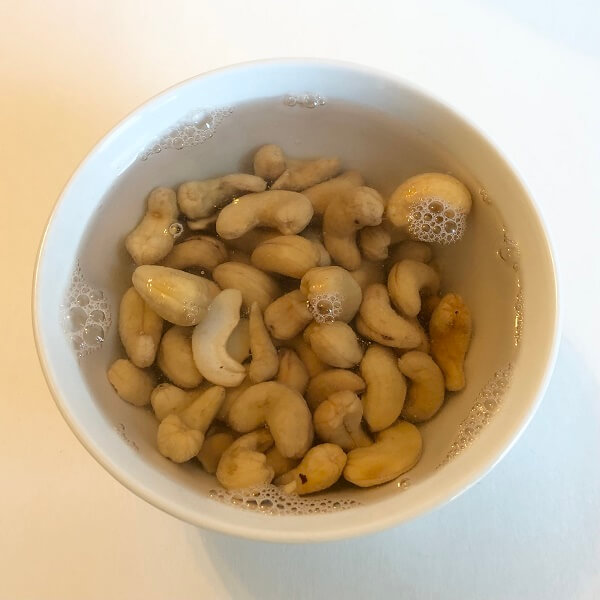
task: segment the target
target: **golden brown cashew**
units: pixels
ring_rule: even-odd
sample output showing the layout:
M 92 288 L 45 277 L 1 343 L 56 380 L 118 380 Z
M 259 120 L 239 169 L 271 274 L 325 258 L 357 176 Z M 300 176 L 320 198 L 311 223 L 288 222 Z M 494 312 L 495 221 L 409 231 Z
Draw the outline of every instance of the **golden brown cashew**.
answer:
M 312 242 L 299 235 L 287 235 L 272 238 L 258 245 L 253 252 L 251 258 L 252 264 L 262 270 L 300 279 L 310 269 L 319 265 L 321 254 L 317 246 Z
M 302 332 L 307 325 L 312 321 L 312 313 L 309 311 L 306 298 L 300 290 L 294 290 L 278 298 L 268 305 L 265 311 L 264 316 L 265 323 L 269 331 L 274 338 L 282 340 L 287 340 L 293 338 Z
M 338 158 L 322 158 L 314 160 L 293 160 L 287 162 L 286 169 L 274 182 L 271 189 L 276 190 L 287 190 L 300 191 L 313 186 L 337 175 L 341 169 L 341 164 Z
M 284 154 L 281 148 L 274 144 L 268 144 L 259 148 L 254 157 L 254 171 L 256 175 L 268 181 L 275 181 L 285 170 L 286 166 L 286 162 Z
M 147 405 L 150 401 L 150 397 L 155 384 L 155 379 L 151 372 L 138 368 L 128 360 L 124 359 L 117 359 L 110 367 L 107 373 L 108 380 L 114 388 L 120 398 L 136 406 L 142 406 Z
M 171 251 L 160 263 L 164 266 L 183 270 L 194 267 L 211 271 L 218 265 L 228 260 L 228 254 L 227 250 L 222 242 L 211 236 L 202 235 L 196 238 L 187 240 L 175 245 Z
M 350 368 L 358 364 L 362 358 L 363 351 L 353 330 L 348 324 L 341 321 L 325 324 L 313 323 L 306 328 L 303 336 L 320 360 L 331 366 L 341 368 Z
M 277 351 L 266 328 L 258 303 L 254 302 L 251 307 L 249 323 L 250 329 L 250 346 L 252 357 L 248 372 L 248 376 L 252 382 L 257 383 L 271 379 L 276 376 L 279 366 L 279 361 Z
M 425 291 L 430 295 L 437 293 L 440 285 L 440 279 L 438 273 L 430 266 L 421 262 L 406 259 L 393 266 L 389 274 L 387 283 L 390 297 L 396 307 L 409 317 L 416 317 L 421 309 L 421 292 Z
M 320 404 L 326 400 L 331 395 L 337 392 L 344 391 L 350 391 L 358 394 L 364 391 L 366 386 L 365 381 L 358 375 L 349 370 L 343 369 L 329 369 L 317 374 L 310 380 L 306 394 L 306 399 L 310 409 L 314 412 Z
M 277 376 L 277 382 L 287 386 L 295 390 L 303 396 L 309 380 L 309 375 L 306 367 L 295 351 L 289 348 L 281 348 L 279 356 L 279 370 Z
M 191 337 L 194 329 L 189 327 L 172 326 L 163 336 L 159 348 L 157 360 L 157 365 L 166 377 L 176 385 L 183 388 L 193 388 L 199 385 L 204 379 L 195 364 L 193 358 Z
M 364 185 L 364 180 L 358 171 L 352 170 L 345 172 L 338 176 L 308 188 L 303 191 L 304 195 L 311 201 L 316 216 L 322 216 L 330 203 L 339 198 L 347 198 L 352 192 L 356 188 Z

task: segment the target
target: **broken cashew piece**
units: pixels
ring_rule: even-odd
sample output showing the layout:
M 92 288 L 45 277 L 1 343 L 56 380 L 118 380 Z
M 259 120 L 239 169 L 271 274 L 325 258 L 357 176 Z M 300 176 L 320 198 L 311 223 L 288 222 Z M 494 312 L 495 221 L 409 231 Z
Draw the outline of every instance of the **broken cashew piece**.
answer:
M 284 348 L 280 350 L 279 359 L 279 369 L 277 375 L 277 382 L 287 386 L 295 390 L 303 396 L 309 381 L 309 375 L 306 367 L 295 351 L 289 348 Z
M 424 263 L 429 263 L 432 258 L 432 252 L 431 247 L 427 243 L 415 240 L 405 240 L 392 247 L 389 259 L 389 265 L 393 266 L 395 264 L 403 260 L 408 259 Z
M 266 457 L 267 465 L 273 469 L 275 478 L 293 469 L 298 465 L 299 461 L 298 459 L 289 458 L 282 456 L 278 449 L 275 446 L 266 452 Z
M 301 191 L 336 176 L 341 171 L 341 164 L 338 158 L 322 158 L 314 160 L 292 160 L 287 162 L 286 168 L 280 176 L 276 179 L 271 187 L 274 190 L 284 190 Z
M 199 385 L 204 379 L 198 370 L 193 359 L 192 346 L 191 340 L 193 329 L 189 327 L 173 326 L 163 336 L 159 348 L 157 359 L 157 365 L 166 377 L 177 386 L 184 388 L 193 388 Z
M 308 308 L 306 298 L 300 290 L 295 290 L 281 296 L 268 305 L 264 312 L 264 319 L 266 327 L 275 339 L 286 340 L 293 338 L 302 332 L 305 328 L 314 318 Z
M 206 437 L 197 457 L 205 471 L 210 474 L 215 474 L 220 460 L 223 454 L 231 445 L 235 439 L 233 434 L 226 432 L 219 432 L 207 437 Z
M 362 360 L 363 352 L 353 329 L 348 324 L 340 321 L 325 324 L 313 323 L 306 328 L 303 336 L 320 360 L 331 366 L 341 368 L 350 368 L 358 364 Z
M 321 403 L 334 393 L 342 391 L 350 391 L 358 394 L 364 391 L 366 386 L 365 382 L 360 376 L 349 370 L 343 369 L 328 369 L 316 375 L 310 381 L 306 393 L 306 399 L 310 409 L 314 412 Z
M 183 270 L 194 267 L 200 269 L 205 269 L 211 271 L 218 265 L 228 260 L 228 254 L 227 250 L 222 242 L 211 236 L 207 236 L 203 235 L 196 238 L 187 240 L 175 245 L 171 251 L 161 262 L 162 266 Z
M 343 200 L 347 198 L 356 188 L 364 185 L 364 180 L 358 171 L 352 170 L 343 173 L 338 176 L 303 190 L 303 194 L 311 201 L 316 216 L 322 216 L 330 203 L 339 198 Z
M 117 359 L 109 368 L 107 374 L 108 379 L 120 398 L 136 406 L 144 406 L 149 403 L 152 391 L 155 385 L 155 378 L 149 371 L 143 370 L 137 367 L 131 362 L 125 359 Z
M 160 454 L 177 463 L 182 463 L 187 461 L 197 455 L 201 448 L 204 441 L 204 433 L 189 427 L 183 421 L 178 414 L 170 414 L 159 424 L 157 435 L 157 444 Z
M 390 298 L 396 307 L 409 317 L 416 317 L 421 309 L 421 293 L 426 292 L 430 295 L 438 293 L 440 281 L 438 273 L 430 266 L 421 262 L 406 259 L 393 265 L 388 277 L 387 283 Z
M 250 346 L 252 358 L 248 371 L 248 377 L 252 382 L 257 383 L 272 379 L 277 373 L 279 366 L 279 360 L 277 352 L 265 325 L 258 303 L 254 302 L 251 307 L 249 322 Z
M 184 390 L 170 383 L 161 383 L 154 388 L 151 394 L 151 402 L 154 413 L 159 422 L 165 419 L 168 415 L 177 413 L 190 405 L 192 401 L 202 393 L 202 388 L 198 388 L 193 390 Z
M 274 181 L 285 171 L 286 165 L 286 160 L 283 152 L 281 148 L 274 144 L 268 144 L 259 148 L 255 154 L 253 162 L 254 170 L 256 175 L 268 181 Z
M 174 242 L 174 238 L 169 231 L 169 226 L 178 220 L 178 211 L 175 193 L 172 189 L 159 187 L 153 190 L 148 197 L 147 204 L 147 210 L 142 220 L 127 237 L 125 243 L 127 249 L 137 265 L 153 264 L 164 258 L 172 249 Z
M 299 279 L 310 269 L 319 265 L 321 258 L 321 254 L 318 247 L 311 241 L 299 235 L 288 235 L 272 238 L 258 245 L 252 253 L 251 260 L 254 266 L 260 269 Z

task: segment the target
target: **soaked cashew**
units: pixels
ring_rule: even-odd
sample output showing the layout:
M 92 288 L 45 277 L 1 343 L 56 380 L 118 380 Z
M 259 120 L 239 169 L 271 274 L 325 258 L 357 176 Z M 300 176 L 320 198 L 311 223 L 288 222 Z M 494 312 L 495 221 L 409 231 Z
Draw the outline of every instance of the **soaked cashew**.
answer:
M 330 203 L 325 211 L 323 219 L 323 234 L 325 246 L 334 261 L 348 270 L 354 270 L 359 268 L 361 263 L 361 255 L 356 242 L 356 233 L 364 227 L 377 225 L 381 223 L 384 210 L 384 202 L 378 192 L 371 188 L 365 187 L 359 187 L 346 199 L 339 199 Z
M 311 378 L 319 373 L 327 369 L 328 367 L 316 354 L 305 340 L 301 334 L 296 337 L 291 339 L 287 343 L 298 355 L 304 364 Z
M 360 376 L 349 370 L 341 369 L 328 369 L 316 375 L 310 380 L 306 393 L 306 399 L 310 409 L 314 412 L 321 403 L 334 393 L 342 391 L 348 391 L 356 393 L 360 393 L 364 391 L 366 387 L 365 381 Z
M 339 198 L 345 199 L 351 195 L 353 190 L 364 185 L 364 180 L 358 171 L 353 170 L 345 172 L 338 176 L 313 186 L 304 190 L 303 193 L 311 202 L 316 216 L 322 216 L 330 203 Z
M 260 177 L 268 181 L 274 181 L 285 171 L 286 165 L 286 160 L 283 152 L 281 148 L 274 144 L 268 144 L 259 148 L 255 154 L 253 164 L 255 174 Z
M 379 225 L 371 227 L 366 227 L 360 231 L 359 238 L 359 243 L 361 251 L 364 257 L 369 260 L 380 261 L 385 260 L 389 254 L 389 247 L 402 241 L 406 240 L 407 234 L 404 230 L 396 228 L 389 221 L 385 220 Z
M 268 305 L 264 313 L 264 319 L 266 327 L 274 338 L 282 340 L 288 340 L 298 335 L 313 319 L 312 315 L 308 308 L 306 298 L 300 290 L 295 290 L 278 298 Z
M 238 323 L 227 340 L 226 347 L 227 353 L 235 360 L 240 363 L 244 363 L 250 355 L 250 339 L 249 320 L 246 318 L 240 318 Z
M 248 371 L 248 377 L 252 382 L 257 383 L 272 379 L 277 373 L 279 366 L 279 360 L 277 352 L 265 325 L 261 310 L 255 301 L 251 306 L 249 322 L 250 344 L 252 359 Z
M 321 257 L 318 247 L 312 242 L 299 235 L 288 235 L 276 237 L 259 244 L 253 252 L 251 258 L 252 264 L 260 269 L 299 279 L 310 269 L 319 265 Z
M 408 259 L 424 263 L 429 263 L 432 258 L 432 251 L 430 246 L 424 242 L 413 240 L 405 240 L 392 247 L 391 250 L 388 263 L 392 266 L 398 262 Z
M 125 359 L 117 359 L 109 368 L 107 374 L 108 379 L 120 398 L 136 406 L 142 406 L 147 405 L 150 401 L 150 397 L 155 384 L 155 378 L 149 371 L 143 370 L 137 367 L 131 362 Z
M 363 260 L 359 268 L 349 273 L 358 284 L 363 292 L 370 285 L 376 283 L 384 283 L 385 279 L 385 273 L 383 265 L 379 263 Z
M 193 359 L 192 346 L 191 340 L 193 329 L 189 327 L 173 326 L 163 335 L 159 348 L 157 359 L 157 365 L 167 378 L 176 385 L 183 388 L 193 388 L 197 386 L 202 382 L 203 378 L 201 374 L 198 370 Z
M 197 456 L 205 471 L 210 474 L 215 474 L 220 460 L 223 454 L 231 445 L 235 439 L 233 434 L 225 432 L 218 432 L 206 438 Z
M 276 484 L 282 486 L 286 493 L 303 495 L 320 491 L 328 488 L 338 481 L 344 469 L 346 462 L 346 455 L 340 447 L 334 444 L 324 443 L 310 449 L 296 468 L 281 476 L 276 480 Z
M 233 429 L 242 433 L 248 432 L 261 427 L 264 423 L 268 426 L 277 447 L 283 456 L 293 458 L 299 458 L 303 456 L 311 445 L 313 438 L 312 416 L 304 399 L 298 392 L 282 384 L 270 381 L 253 385 L 243 392 L 231 406 L 228 416 L 228 422 Z
M 267 465 L 273 469 L 275 478 L 293 469 L 298 465 L 299 461 L 298 459 L 294 459 L 282 456 L 278 449 L 276 447 L 272 447 L 266 454 Z
M 275 299 L 281 295 L 281 288 L 275 279 L 253 266 L 237 262 L 226 262 L 216 267 L 213 273 L 213 278 L 223 290 L 229 288 L 240 290 L 244 308 L 249 309 L 254 302 L 257 302 L 261 310 L 265 310 Z
M 225 389 L 221 386 L 211 386 L 195 397 L 189 405 L 181 410 L 177 414 L 186 426 L 205 434 L 221 408 L 225 398 Z
M 177 201 L 180 209 L 188 218 L 193 220 L 208 217 L 223 205 L 232 200 L 235 195 L 241 192 L 263 192 L 266 188 L 266 183 L 261 177 L 241 173 L 200 181 L 189 181 L 180 185 L 177 191 Z
M 125 292 L 120 303 L 118 328 L 121 341 L 131 362 L 138 367 L 143 368 L 151 366 L 154 362 L 159 343 L 161 338 L 164 320 L 149 307 L 135 289 L 131 287 Z
M 287 162 L 285 171 L 277 178 L 271 186 L 273 190 L 284 190 L 301 191 L 336 176 L 341 171 L 341 164 L 338 158 L 321 158 L 314 160 L 293 160 Z
M 156 418 L 160 421 L 164 420 L 168 415 L 177 413 L 190 405 L 193 400 L 202 393 L 203 389 L 184 390 L 174 385 L 167 383 L 163 383 L 156 386 L 152 391 L 150 399 Z
M 170 253 L 162 260 L 161 265 L 182 270 L 194 267 L 211 271 L 218 265 L 228 260 L 228 254 L 227 250 L 222 242 L 211 236 L 207 236 L 203 235 L 196 238 L 187 240 L 174 246 Z
M 216 213 L 207 217 L 191 220 L 187 220 L 186 224 L 188 228 L 192 231 L 199 231 L 208 230 L 216 221 L 219 213 Z
M 172 249 L 174 242 L 174 238 L 169 231 L 169 226 L 178 220 L 178 212 L 175 193 L 172 189 L 159 187 L 153 190 L 148 197 L 146 213 L 142 220 L 127 237 L 125 242 L 126 248 L 137 265 L 153 264 L 165 257 Z
M 470 311 L 462 298 L 457 294 L 447 294 L 441 300 L 433 312 L 429 324 L 429 330 L 431 338 L 431 353 L 444 374 L 446 389 L 450 391 L 460 391 L 465 385 L 464 362 L 470 343 L 472 331 L 472 321 Z
M 178 270 L 156 265 L 145 265 L 136 268 L 132 276 L 132 281 L 136 290 L 153 311 L 164 319 L 176 325 L 182 325 L 189 326 L 197 324 L 204 316 L 208 306 L 219 292 L 218 286 L 208 279 Z
M 277 376 L 277 382 L 287 386 L 295 390 L 303 396 L 309 381 L 309 375 L 305 365 L 294 350 L 287 348 L 280 349 L 279 360 L 279 370 Z
M 364 353 L 353 329 L 347 324 L 341 321 L 325 324 L 313 323 L 306 328 L 303 335 L 305 339 L 309 343 L 311 348 L 322 361 L 329 365 L 340 368 L 350 368 L 359 363 Z
M 313 210 L 310 201 L 300 193 L 274 189 L 265 192 L 245 195 L 241 197 L 221 210 L 216 223 L 217 233 L 224 239 L 228 240 L 238 238 L 256 227 L 264 227 L 277 229 L 283 235 L 295 234 L 301 232 L 309 223 L 313 215 Z
M 226 388 L 225 399 L 218 414 L 218 419 L 226 424 L 230 408 L 240 395 L 253 384 L 251 380 L 247 376 L 238 387 Z
M 390 298 L 396 307 L 409 317 L 416 317 L 421 309 L 421 292 L 426 292 L 430 295 L 437 293 L 440 285 L 440 279 L 438 273 L 429 265 L 409 259 L 405 259 L 393 266 L 389 274 L 387 283 Z
M 410 381 L 405 403 L 402 412 L 402 417 L 412 422 L 418 423 L 430 419 L 436 414 L 443 404 L 445 395 L 444 378 L 441 370 L 429 355 L 418 351 L 411 351 L 404 354 L 398 361 L 398 366 L 400 370 Z
M 164 456 L 177 463 L 182 463 L 187 461 L 197 455 L 201 448 L 204 441 L 204 433 L 190 427 L 176 414 L 170 414 L 159 424 L 157 435 L 157 444 L 159 452 Z
M 239 489 L 264 486 L 270 483 L 274 476 L 274 469 L 267 464 L 265 453 L 273 444 L 273 438 L 267 429 L 261 429 L 242 436 L 237 439 L 223 452 L 216 471 L 217 480 L 227 489 Z
M 400 415 L 405 401 L 407 385 L 404 376 L 398 367 L 397 358 L 393 350 L 379 345 L 371 345 L 366 351 L 360 366 L 360 373 L 366 383 L 366 392 L 361 396 L 364 409 L 364 418 L 372 432 L 380 431 L 392 425 Z
M 377 434 L 375 443 L 368 447 L 355 449 L 348 453 L 346 466 L 343 473 L 345 479 L 360 487 L 368 487 L 385 483 L 394 479 L 412 468 L 419 460 L 422 450 L 422 438 L 418 429 L 410 423 L 405 421 L 400 421 L 391 427 Z
M 357 395 L 350 391 L 340 391 L 332 394 L 318 406 L 313 416 L 313 421 L 316 433 L 324 441 L 336 444 L 346 451 L 370 445 L 372 442 L 363 429 L 361 423 L 363 415 L 363 407 Z

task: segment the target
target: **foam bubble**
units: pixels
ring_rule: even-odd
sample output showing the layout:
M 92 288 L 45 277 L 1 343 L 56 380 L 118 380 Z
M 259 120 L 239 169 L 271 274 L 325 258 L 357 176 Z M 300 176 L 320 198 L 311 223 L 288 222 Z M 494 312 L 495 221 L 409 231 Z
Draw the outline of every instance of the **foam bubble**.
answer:
M 408 229 L 413 238 L 426 242 L 444 244 L 455 243 L 461 239 L 466 229 L 466 213 L 458 211 L 444 201 L 438 198 L 427 198 L 420 202 L 412 205 L 408 218 Z
M 317 323 L 332 323 L 341 314 L 342 308 L 342 304 L 344 299 L 342 295 L 337 293 L 320 293 L 311 295 L 308 300 L 308 307 L 314 319 Z
M 291 107 L 298 106 L 310 109 L 325 105 L 326 101 L 324 97 L 317 93 L 305 92 L 304 94 L 294 95 L 289 94 L 284 97 L 284 104 Z

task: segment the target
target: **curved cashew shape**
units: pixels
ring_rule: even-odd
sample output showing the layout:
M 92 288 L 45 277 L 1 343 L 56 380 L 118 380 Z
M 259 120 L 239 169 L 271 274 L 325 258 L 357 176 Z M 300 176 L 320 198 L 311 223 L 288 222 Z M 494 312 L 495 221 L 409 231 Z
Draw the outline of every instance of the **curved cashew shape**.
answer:
M 363 260 L 359 268 L 349 273 L 355 281 L 359 284 L 362 292 L 370 285 L 376 283 L 384 283 L 385 279 L 385 273 L 383 265 L 381 263 Z
M 338 158 L 322 158 L 314 160 L 300 160 L 288 161 L 284 172 L 276 179 L 271 187 L 274 190 L 287 190 L 300 191 L 313 186 L 337 175 L 341 169 L 341 164 Z
M 258 428 L 265 424 L 269 427 L 277 448 L 283 456 L 291 458 L 299 458 L 303 456 L 311 445 L 313 438 L 312 416 L 304 399 L 299 393 L 284 385 L 274 382 L 265 382 L 251 386 L 240 395 L 229 410 L 228 421 L 231 427 L 235 430 L 242 433 L 248 432 Z
M 177 463 L 182 463 L 189 460 L 198 454 L 204 442 L 204 433 L 189 427 L 183 421 L 178 414 L 170 414 L 159 424 L 157 435 L 157 444 L 160 454 Z
M 265 325 L 261 310 L 255 301 L 251 307 L 249 320 L 250 346 L 252 357 L 248 372 L 248 377 L 252 382 L 257 383 L 272 379 L 277 373 L 279 366 L 279 360 L 277 352 Z
M 250 194 L 241 197 L 221 210 L 216 223 L 217 233 L 224 239 L 228 240 L 240 237 L 256 227 L 264 227 L 277 229 L 283 235 L 295 234 L 301 232 L 309 223 L 313 215 L 313 210 L 310 201 L 300 193 L 274 189 L 265 192 Z
M 398 367 L 397 358 L 393 350 L 379 345 L 372 345 L 366 351 L 360 366 L 360 372 L 366 383 L 366 392 L 361 396 L 364 409 L 364 418 L 372 432 L 381 431 L 392 425 L 400 415 L 405 401 L 407 387 L 405 379 Z
M 281 148 L 274 144 L 268 144 L 259 148 L 254 157 L 253 164 L 255 174 L 267 181 L 274 181 L 286 170 L 286 160 L 283 152 Z
M 155 384 L 155 378 L 150 372 L 140 369 L 128 360 L 124 359 L 117 359 L 109 368 L 107 374 L 108 379 L 120 398 L 136 406 L 142 406 L 147 405 L 150 401 L 150 397 Z
M 304 339 L 303 335 L 299 335 L 287 342 L 287 344 L 296 352 L 308 371 L 310 377 L 313 377 L 319 373 L 327 369 L 328 367 L 316 354 L 308 343 Z
M 219 292 L 218 286 L 208 279 L 178 270 L 156 265 L 144 265 L 136 268 L 132 276 L 133 286 L 150 308 L 164 319 L 176 325 L 192 326 L 197 324 L 205 315 L 208 306 Z
M 177 386 L 184 388 L 193 388 L 199 385 L 203 381 L 203 377 L 196 367 L 193 357 L 191 340 L 193 329 L 188 327 L 172 326 L 163 336 L 159 348 L 157 359 L 157 365 L 166 377 Z
M 240 395 L 253 384 L 247 376 L 238 387 L 226 388 L 225 399 L 217 416 L 220 421 L 227 423 L 229 411 L 232 406 Z
M 142 220 L 127 237 L 125 243 L 127 249 L 137 265 L 150 264 L 158 262 L 170 252 L 175 240 L 168 230 L 170 225 L 178 219 L 178 212 L 175 193 L 172 189 L 159 187 L 153 190 L 148 197 L 146 213 Z
M 340 391 L 332 394 L 318 406 L 313 416 L 313 421 L 316 433 L 324 441 L 336 444 L 346 451 L 359 447 L 369 446 L 372 442 L 363 429 L 361 424 L 363 413 L 363 407 L 357 395 L 350 391 Z
M 316 267 L 306 272 L 300 283 L 300 290 L 310 302 L 313 298 L 334 297 L 339 297 L 341 301 L 341 313 L 336 317 L 338 321 L 350 322 L 358 310 L 362 300 L 362 291 L 350 272 L 340 266 L 329 266 L 327 267 Z
M 303 331 L 305 328 L 313 319 L 312 315 L 308 308 L 306 298 L 300 290 L 295 290 L 281 296 L 268 305 L 264 313 L 264 318 L 265 324 L 270 333 L 275 339 L 286 340 L 293 338 Z
M 326 324 L 312 323 L 303 333 L 305 340 L 309 343 L 311 348 L 322 361 L 331 366 L 341 368 L 350 368 L 358 364 L 362 359 L 363 351 L 353 330 L 348 324 L 341 321 Z
M 409 317 L 416 317 L 421 309 L 421 292 L 426 291 L 430 295 L 438 293 L 440 281 L 438 273 L 429 265 L 409 259 L 405 259 L 393 266 L 389 274 L 387 283 L 390 297 L 396 307 Z
M 321 258 L 321 254 L 318 247 L 312 242 L 299 235 L 287 235 L 273 238 L 258 245 L 252 254 L 251 259 L 253 265 L 260 269 L 299 279 L 310 269 L 319 265 Z
M 325 211 L 323 219 L 323 231 L 324 243 L 333 260 L 343 267 L 349 270 L 359 269 L 361 262 L 361 255 L 356 242 L 356 233 L 364 227 L 377 225 L 381 223 L 384 210 L 384 202 L 378 192 L 371 188 L 365 187 L 358 187 L 348 199 L 339 199 L 330 203 Z
M 230 356 L 226 347 L 228 339 L 240 320 L 240 309 L 242 301 L 242 296 L 239 290 L 227 289 L 219 293 L 208 308 L 206 316 L 195 329 L 192 336 L 192 348 L 194 360 L 199 371 L 207 380 L 215 384 L 227 387 L 234 387 L 240 384 L 246 376 L 246 370 L 244 366 Z
M 216 221 L 219 214 L 216 213 L 210 216 L 192 220 L 187 220 L 186 224 L 191 231 L 199 231 L 208 230 Z
M 355 393 L 360 393 L 364 391 L 366 386 L 365 382 L 360 376 L 349 370 L 341 369 L 328 369 L 316 375 L 310 380 L 306 394 L 306 399 L 310 409 L 314 412 L 322 402 L 337 392 L 348 391 Z
M 281 295 L 281 288 L 275 279 L 251 265 L 237 262 L 226 262 L 216 267 L 213 272 L 213 278 L 223 290 L 229 288 L 240 290 L 244 308 L 249 309 L 254 302 L 257 302 L 261 310 L 265 310 L 275 299 Z
M 265 428 L 242 436 L 236 440 L 223 452 L 216 471 L 216 476 L 221 485 L 227 489 L 239 489 L 264 486 L 270 483 L 274 476 L 274 469 L 267 464 L 265 453 L 273 444 L 273 439 L 270 433 Z
M 215 474 L 220 460 L 224 452 L 231 446 L 235 439 L 231 433 L 225 432 L 219 432 L 210 436 L 205 439 L 201 449 L 197 455 L 197 457 L 206 472 L 210 474 Z
M 163 383 L 156 386 L 152 391 L 150 400 L 156 417 L 158 421 L 162 421 L 170 414 L 174 414 L 179 412 L 191 404 L 193 400 L 201 394 L 203 390 L 201 387 L 193 390 L 184 390 L 176 386 L 169 383 Z
M 279 361 L 279 370 L 277 376 L 277 382 L 287 386 L 295 390 L 303 396 L 309 381 L 309 375 L 305 365 L 294 350 L 288 348 L 284 348 L 280 350 Z
M 396 478 L 413 467 L 419 460 L 422 450 L 422 438 L 418 429 L 413 425 L 405 421 L 400 421 L 391 427 L 377 434 L 375 443 L 369 447 L 355 449 L 348 454 L 346 466 L 344 470 L 344 478 L 350 482 L 360 487 L 368 487 L 388 482 Z
M 266 183 L 261 177 L 241 173 L 200 181 L 189 181 L 180 185 L 177 192 L 177 199 L 180 209 L 188 218 L 193 220 L 208 217 L 219 208 L 228 202 L 237 194 L 241 192 L 263 192 L 266 188 Z
M 207 236 L 203 235 L 193 239 L 189 239 L 174 246 L 170 253 L 162 260 L 161 265 L 164 266 L 182 270 L 194 267 L 211 271 L 218 265 L 228 260 L 228 254 L 227 250 L 222 242 L 211 236 Z
M 459 294 L 447 294 L 441 300 L 433 312 L 429 324 L 429 330 L 431 338 L 431 351 L 432 355 L 444 374 L 446 389 L 450 391 L 460 391 L 465 385 L 464 362 L 470 343 L 472 331 L 471 312 Z
M 266 454 L 267 465 L 273 469 L 275 478 L 293 469 L 298 465 L 299 461 L 298 459 L 289 458 L 282 456 L 278 449 L 274 445 Z
M 420 422 L 428 420 L 436 414 L 443 404 L 445 395 L 444 378 L 441 370 L 431 357 L 427 353 L 416 351 L 411 351 L 404 354 L 398 361 L 398 366 L 401 372 L 411 381 L 402 412 L 402 417 L 412 422 Z
M 240 363 L 244 363 L 250 355 L 250 338 L 249 319 L 245 318 L 240 318 L 238 323 L 227 340 L 226 347 L 227 353 L 235 360 Z
M 328 488 L 338 481 L 344 469 L 346 462 L 346 455 L 340 447 L 334 444 L 326 443 L 315 446 L 308 451 L 301 462 L 296 468 L 281 476 L 276 480 L 276 484 L 282 486 L 286 493 L 293 493 L 301 495 L 317 492 Z
M 392 265 L 403 260 L 408 259 L 424 263 L 429 263 L 432 258 L 432 253 L 431 246 L 424 242 L 415 240 L 405 240 L 392 247 L 389 259 L 389 264 Z
M 339 198 L 346 199 L 356 188 L 364 185 L 364 180 L 358 171 L 354 170 L 350 170 L 345 172 L 338 176 L 318 184 L 304 190 L 303 193 L 311 202 L 316 216 L 322 216 L 330 203 Z

